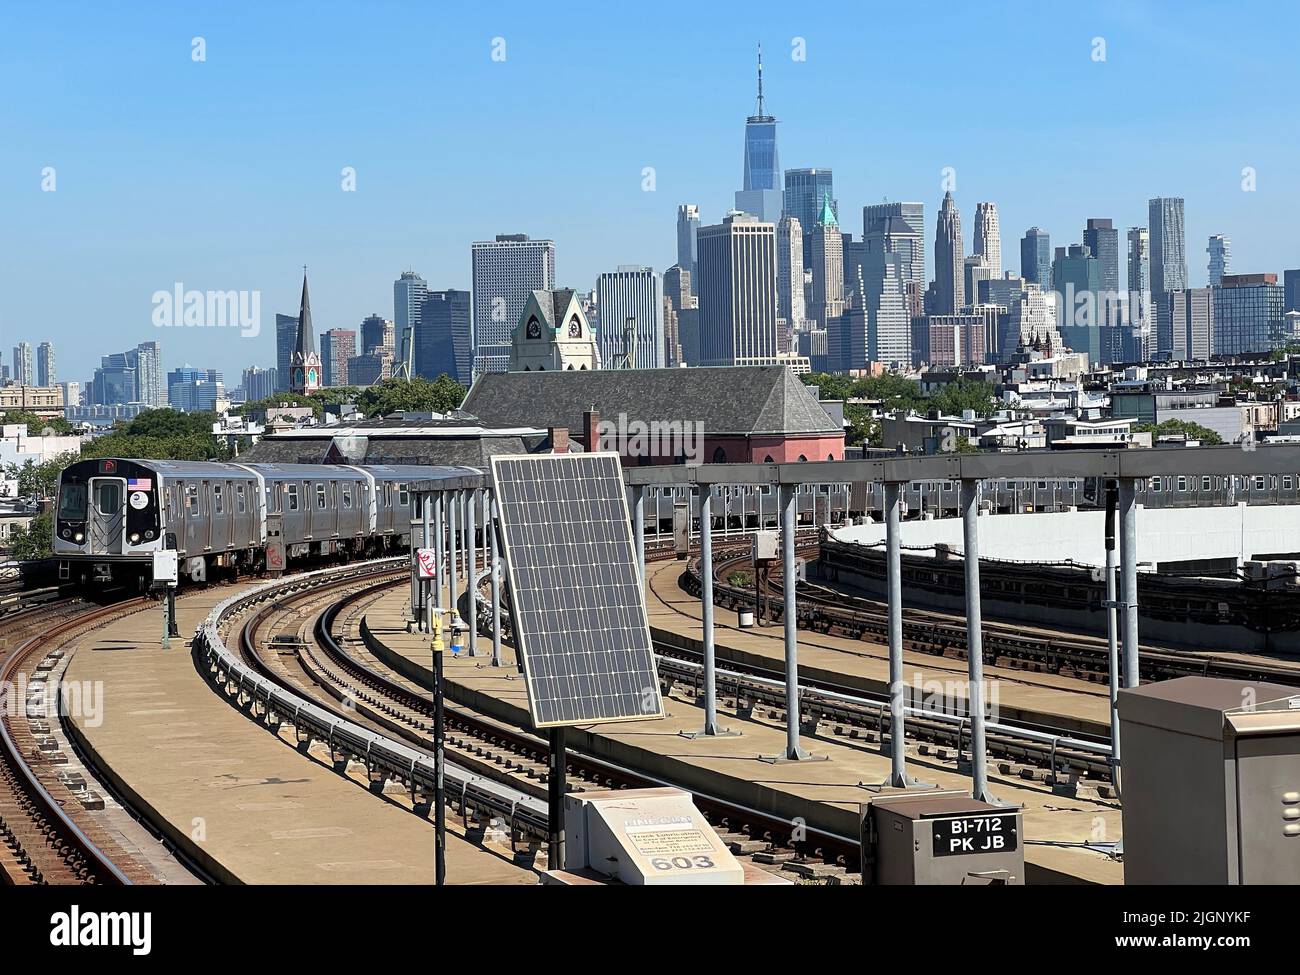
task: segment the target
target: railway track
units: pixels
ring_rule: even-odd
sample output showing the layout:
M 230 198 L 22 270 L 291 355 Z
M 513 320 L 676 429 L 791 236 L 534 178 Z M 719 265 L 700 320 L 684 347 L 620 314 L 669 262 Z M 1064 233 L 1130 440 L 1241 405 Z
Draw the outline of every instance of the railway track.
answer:
M 1104 685 L 1108 680 L 1108 650 L 1104 640 L 1086 637 L 1056 638 L 1027 627 L 985 620 L 983 625 L 985 664 L 1076 678 Z M 1156 681 L 1191 675 L 1300 685 L 1300 664 L 1264 660 L 1255 657 L 1193 652 L 1150 646 L 1140 649 L 1140 674 L 1144 680 Z M 799 583 L 798 623 L 802 629 L 887 644 L 888 622 L 885 606 L 876 600 L 813 582 Z M 964 661 L 966 652 L 966 625 L 964 617 L 935 611 L 907 609 L 902 623 L 905 649 Z M 754 605 L 754 590 L 731 585 L 727 576 L 749 563 L 741 556 L 715 561 L 714 602 L 730 608 Z M 770 617 L 780 622 L 784 610 L 779 572 L 768 580 L 766 594 Z M 691 559 L 683 581 L 687 591 L 699 596 L 699 559 Z
M 297 642 L 293 651 L 298 666 L 345 713 L 362 717 L 426 754 L 432 725 L 432 706 L 427 687 L 391 669 L 359 640 L 339 639 L 337 620 L 370 597 L 406 580 L 405 566 L 399 572 L 377 577 L 311 612 L 313 640 Z M 549 743 L 537 736 L 448 703 L 445 707 L 447 760 L 516 789 L 545 805 Z M 775 859 L 805 858 L 857 870 L 859 854 L 857 839 L 826 833 L 715 797 L 695 794 L 697 805 L 733 846 L 744 853 L 761 853 Z M 570 790 L 655 787 L 670 784 L 569 749 L 567 771 Z M 513 840 L 528 841 L 534 853 L 546 835 L 544 827 L 531 834 L 510 822 Z M 241 631 L 256 646 L 256 636 L 245 622 Z M 281 598 L 274 609 L 286 612 L 292 605 Z M 461 804 L 458 812 L 466 818 L 475 811 Z M 458 799 L 456 790 L 449 789 L 449 797 Z
M 100 607 L 43 590 L 11 604 L 0 623 L 0 787 L 0 880 L 17 885 L 48 884 L 127 885 L 151 881 L 151 874 L 118 847 L 106 831 L 81 810 L 88 791 L 85 784 L 61 770 L 62 756 L 50 729 L 59 721 L 57 691 L 47 686 L 47 678 L 63 655 L 63 648 L 78 634 L 118 615 L 138 600 Z

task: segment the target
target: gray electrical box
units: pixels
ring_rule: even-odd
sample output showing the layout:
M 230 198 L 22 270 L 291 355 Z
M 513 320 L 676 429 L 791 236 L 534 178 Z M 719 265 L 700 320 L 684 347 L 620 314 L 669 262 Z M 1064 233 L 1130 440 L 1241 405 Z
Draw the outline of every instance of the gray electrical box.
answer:
M 675 556 L 679 560 L 688 558 L 690 550 L 690 534 L 691 520 L 690 509 L 686 503 L 675 503 L 673 511 L 673 527 L 674 549 Z
M 1187 676 L 1118 692 L 1122 755 L 1121 775 L 1125 884 L 1300 884 L 1300 688 L 1264 683 Z
M 863 884 L 886 885 L 1024 885 L 1024 860 L 1020 807 L 1000 806 L 972 799 L 968 794 L 955 791 L 882 795 L 862 807 Z

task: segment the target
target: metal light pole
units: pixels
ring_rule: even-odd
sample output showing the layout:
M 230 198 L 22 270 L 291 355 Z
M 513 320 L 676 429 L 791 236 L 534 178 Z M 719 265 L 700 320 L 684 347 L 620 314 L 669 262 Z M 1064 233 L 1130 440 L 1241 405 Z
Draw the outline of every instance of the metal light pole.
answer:
M 1105 601 L 1107 617 L 1108 663 L 1110 710 L 1112 780 L 1119 790 L 1121 757 L 1117 695 L 1120 684 L 1120 661 L 1118 643 L 1118 611 L 1116 576 L 1117 561 L 1116 554 L 1116 532 L 1115 528 L 1118 489 L 1114 481 L 1106 481 L 1105 546 Z
M 1124 686 L 1131 688 L 1139 686 L 1139 650 L 1137 572 L 1136 491 L 1136 482 L 1131 478 L 1125 478 L 1119 482 L 1119 511 L 1121 542 L 1121 570 L 1123 586 L 1123 598 L 1126 616 L 1123 637 Z

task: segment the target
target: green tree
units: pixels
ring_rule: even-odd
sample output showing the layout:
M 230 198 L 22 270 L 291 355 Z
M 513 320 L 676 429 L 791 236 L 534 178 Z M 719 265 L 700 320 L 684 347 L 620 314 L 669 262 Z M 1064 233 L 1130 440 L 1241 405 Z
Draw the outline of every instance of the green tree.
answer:
M 67 420 L 61 417 L 47 418 L 39 416 L 31 411 L 19 410 L 9 410 L 3 414 L 3 424 L 7 425 L 20 424 L 27 424 L 27 435 L 32 437 L 41 436 L 48 430 L 52 436 L 66 436 L 74 433 L 73 427 Z
M 445 374 L 433 381 L 420 377 L 410 380 L 399 378 L 387 379 L 362 391 L 357 399 L 358 408 L 368 417 L 385 416 L 404 411 L 446 413 L 460 406 L 467 392 L 465 388 Z
M 10 536 L 10 553 L 13 559 L 23 561 L 36 560 L 48 557 L 52 554 L 52 517 L 48 512 L 37 516 L 29 526 L 18 526 L 13 529 Z
M 160 460 L 211 460 L 224 461 L 230 458 L 230 450 L 224 443 L 208 434 L 192 434 L 160 437 L 132 435 L 123 431 L 119 431 L 98 437 L 83 446 L 81 454 L 82 458 L 100 458 L 107 457 Z
M 1199 439 L 1203 445 L 1221 445 L 1223 441 L 1222 437 L 1215 431 L 1194 422 L 1176 419 L 1169 419 L 1157 425 L 1148 423 L 1136 424 L 1133 428 L 1135 432 L 1147 432 L 1152 434 L 1153 440 L 1162 435 L 1183 435 L 1190 439 Z
M 947 384 L 929 398 L 929 406 L 947 416 L 960 416 L 965 409 L 973 410 L 976 416 L 987 417 L 997 410 L 999 405 L 994 396 L 993 386 L 985 382 L 961 377 L 954 382 Z
M 43 499 L 51 499 L 54 495 L 60 474 L 69 465 L 76 462 L 78 455 L 72 451 L 60 455 L 49 461 L 42 463 L 29 459 L 21 465 L 14 463 L 6 465 L 5 473 L 8 478 L 18 480 L 18 495 Z

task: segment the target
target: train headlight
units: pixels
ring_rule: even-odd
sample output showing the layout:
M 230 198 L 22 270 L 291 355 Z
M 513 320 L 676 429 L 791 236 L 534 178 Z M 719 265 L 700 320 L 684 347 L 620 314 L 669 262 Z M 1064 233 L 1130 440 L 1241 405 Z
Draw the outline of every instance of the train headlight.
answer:
M 61 537 L 66 540 L 72 538 L 72 533 L 70 529 L 64 528 L 61 533 Z
M 131 544 L 135 544 L 139 543 L 140 539 L 139 533 L 133 533 L 129 536 L 129 540 Z
M 78 544 L 84 541 L 84 534 L 81 532 L 76 532 L 74 539 Z
M 148 540 L 152 540 L 155 536 L 155 532 L 152 530 L 147 530 L 145 533 L 145 538 Z

